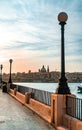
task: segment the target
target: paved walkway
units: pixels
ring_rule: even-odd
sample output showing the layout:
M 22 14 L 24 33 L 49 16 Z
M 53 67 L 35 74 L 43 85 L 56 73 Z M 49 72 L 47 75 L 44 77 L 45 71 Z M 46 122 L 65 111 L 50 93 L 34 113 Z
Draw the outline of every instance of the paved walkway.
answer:
M 0 130 L 55 130 L 55 128 L 54 128 L 49 124 L 42 119 L 37 115 L 31 111 L 23 105 L 17 101 L 9 95 L 6 93 L 2 93 L 1 89 L 0 92 Z

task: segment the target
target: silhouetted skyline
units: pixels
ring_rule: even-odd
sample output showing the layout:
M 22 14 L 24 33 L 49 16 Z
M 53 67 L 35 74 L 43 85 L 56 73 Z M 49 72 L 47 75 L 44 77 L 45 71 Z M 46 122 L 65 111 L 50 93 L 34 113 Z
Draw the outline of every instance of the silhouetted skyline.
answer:
M 50 70 L 56 70 L 60 71 L 60 45 L 61 47 L 60 36 L 61 31 L 57 18 L 58 14 L 63 11 L 67 13 L 68 15 L 68 20 L 66 25 L 65 26 L 65 43 L 66 63 L 66 71 L 70 72 L 73 71 L 82 72 L 82 22 L 81 24 L 82 18 L 82 1 L 80 0 L 75 0 L 71 1 L 71 0 L 67 1 L 63 0 L 64 1 L 58 0 L 7 0 L 3 0 L 1 1 L 0 2 L 0 63 L 3 64 L 3 72 L 9 72 L 9 59 L 13 58 L 12 71 L 13 72 L 24 72 L 22 71 L 28 72 L 28 70 L 36 71 L 43 65 L 47 66 L 48 65 L 50 66 Z

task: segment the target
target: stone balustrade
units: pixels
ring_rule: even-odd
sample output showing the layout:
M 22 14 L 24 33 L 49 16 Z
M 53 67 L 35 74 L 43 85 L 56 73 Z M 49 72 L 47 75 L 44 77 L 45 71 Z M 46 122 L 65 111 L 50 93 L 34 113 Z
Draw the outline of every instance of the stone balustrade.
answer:
M 54 127 L 58 130 L 82 130 L 82 121 L 79 120 L 72 117 L 73 116 L 68 116 L 66 113 L 66 96 L 68 95 L 64 95 L 52 94 L 51 97 L 51 106 L 45 105 L 45 104 L 38 101 L 35 101 L 37 100 L 31 98 L 31 93 L 27 92 L 24 94 L 21 93 L 16 90 L 16 87 L 14 90 L 9 88 L 9 84 L 8 87 L 8 93 L 23 104 L 24 105 L 36 113 L 48 122 L 54 125 Z

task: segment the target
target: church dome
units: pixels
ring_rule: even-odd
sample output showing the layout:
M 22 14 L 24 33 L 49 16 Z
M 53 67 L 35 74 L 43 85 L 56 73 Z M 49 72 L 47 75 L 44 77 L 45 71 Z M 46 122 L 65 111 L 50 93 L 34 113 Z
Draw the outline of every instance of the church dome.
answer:
M 46 68 L 45 70 L 44 64 L 41 69 L 41 72 L 46 72 Z

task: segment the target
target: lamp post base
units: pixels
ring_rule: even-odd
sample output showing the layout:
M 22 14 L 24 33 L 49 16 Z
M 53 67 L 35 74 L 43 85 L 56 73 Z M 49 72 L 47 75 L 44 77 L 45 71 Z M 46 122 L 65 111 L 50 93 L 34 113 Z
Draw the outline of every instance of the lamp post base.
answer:
M 56 88 L 56 93 L 59 94 L 71 94 L 70 91 L 70 90 L 67 83 L 67 79 L 65 77 L 61 77 L 59 80 L 59 85 L 57 89 Z
M 12 83 L 12 81 L 13 80 L 9 79 L 8 83 Z

